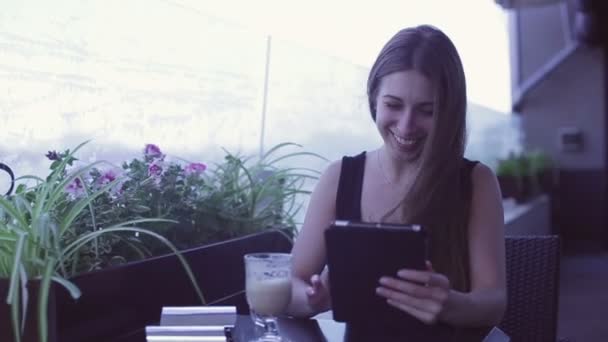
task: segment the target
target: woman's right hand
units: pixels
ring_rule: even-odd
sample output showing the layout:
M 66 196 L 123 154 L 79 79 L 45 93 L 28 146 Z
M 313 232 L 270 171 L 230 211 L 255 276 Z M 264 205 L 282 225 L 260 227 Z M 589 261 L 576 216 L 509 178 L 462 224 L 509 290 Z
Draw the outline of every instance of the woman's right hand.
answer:
M 320 275 L 316 274 L 312 275 L 310 279 L 310 284 L 305 291 L 307 298 L 309 306 L 316 312 L 321 312 L 329 310 L 331 307 L 331 299 L 329 291 L 329 282 L 327 268 Z

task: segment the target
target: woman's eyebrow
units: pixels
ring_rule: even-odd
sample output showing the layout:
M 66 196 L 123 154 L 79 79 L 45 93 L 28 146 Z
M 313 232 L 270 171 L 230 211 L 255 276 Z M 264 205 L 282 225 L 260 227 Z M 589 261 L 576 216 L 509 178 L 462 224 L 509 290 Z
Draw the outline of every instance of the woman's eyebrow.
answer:
M 383 98 L 388 99 L 394 100 L 398 101 L 403 102 L 403 99 L 399 97 L 394 95 L 387 94 L 382 96 Z M 422 101 L 416 104 L 416 105 L 421 106 L 434 106 L 434 101 L 430 100 L 428 101 Z
M 388 95 L 383 95 L 383 98 L 387 98 L 395 100 L 401 101 L 403 100 L 399 97 L 392 95 L 390 95 L 386 94 Z

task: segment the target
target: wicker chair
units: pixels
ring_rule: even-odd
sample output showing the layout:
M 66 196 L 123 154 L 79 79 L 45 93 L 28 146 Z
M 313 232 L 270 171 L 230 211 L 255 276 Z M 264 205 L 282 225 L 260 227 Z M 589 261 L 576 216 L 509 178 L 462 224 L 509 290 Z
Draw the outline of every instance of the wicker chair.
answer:
M 499 327 L 509 335 L 513 342 L 530 341 L 538 342 L 556 341 L 559 281 L 560 249 L 560 240 L 558 236 L 548 235 L 550 236 L 506 236 L 506 259 L 508 298 L 508 306 L 502 322 Z

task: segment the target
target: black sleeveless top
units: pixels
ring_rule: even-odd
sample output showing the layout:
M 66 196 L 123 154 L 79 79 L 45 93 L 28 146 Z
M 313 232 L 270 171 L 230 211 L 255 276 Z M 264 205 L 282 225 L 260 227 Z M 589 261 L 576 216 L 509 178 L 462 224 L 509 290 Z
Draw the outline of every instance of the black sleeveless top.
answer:
M 338 186 L 336 200 L 336 220 L 343 220 L 362 221 L 361 208 L 361 199 L 366 155 L 365 151 L 353 157 L 345 156 L 342 159 L 341 171 Z M 478 161 L 471 161 L 465 158 L 463 160 L 464 173 L 462 173 L 463 181 L 463 189 L 467 198 L 470 198 L 472 191 L 472 182 L 471 177 L 473 168 L 478 164 Z
M 379 332 L 377 328 L 369 331 L 367 327 L 361 327 L 347 324 L 346 329 L 345 341 L 351 342 L 368 341 L 374 340 L 380 336 L 383 341 L 402 341 L 405 336 L 414 340 L 437 341 L 481 341 L 488 332 L 488 328 L 453 328 L 443 323 L 439 323 L 433 326 L 425 325 L 421 323 L 420 328 L 415 331 L 399 331 L 399 330 Z M 362 189 L 366 156 L 365 151 L 355 156 L 346 156 L 342 158 L 342 163 L 336 198 L 336 220 L 343 220 L 362 221 L 361 206 Z M 464 157 L 463 161 L 462 184 L 465 197 L 470 198 L 472 191 L 472 181 L 471 177 L 473 168 L 477 165 L 479 161 L 470 161 Z

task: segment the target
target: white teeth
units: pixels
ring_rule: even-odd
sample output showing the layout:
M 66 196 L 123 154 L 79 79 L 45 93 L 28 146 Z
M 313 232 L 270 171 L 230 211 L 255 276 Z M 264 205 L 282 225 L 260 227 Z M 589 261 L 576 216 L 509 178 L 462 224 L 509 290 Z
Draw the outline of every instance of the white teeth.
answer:
M 419 139 L 405 139 L 395 135 L 394 133 L 393 135 L 398 143 L 404 145 L 411 145 L 415 144 L 418 140 Z

